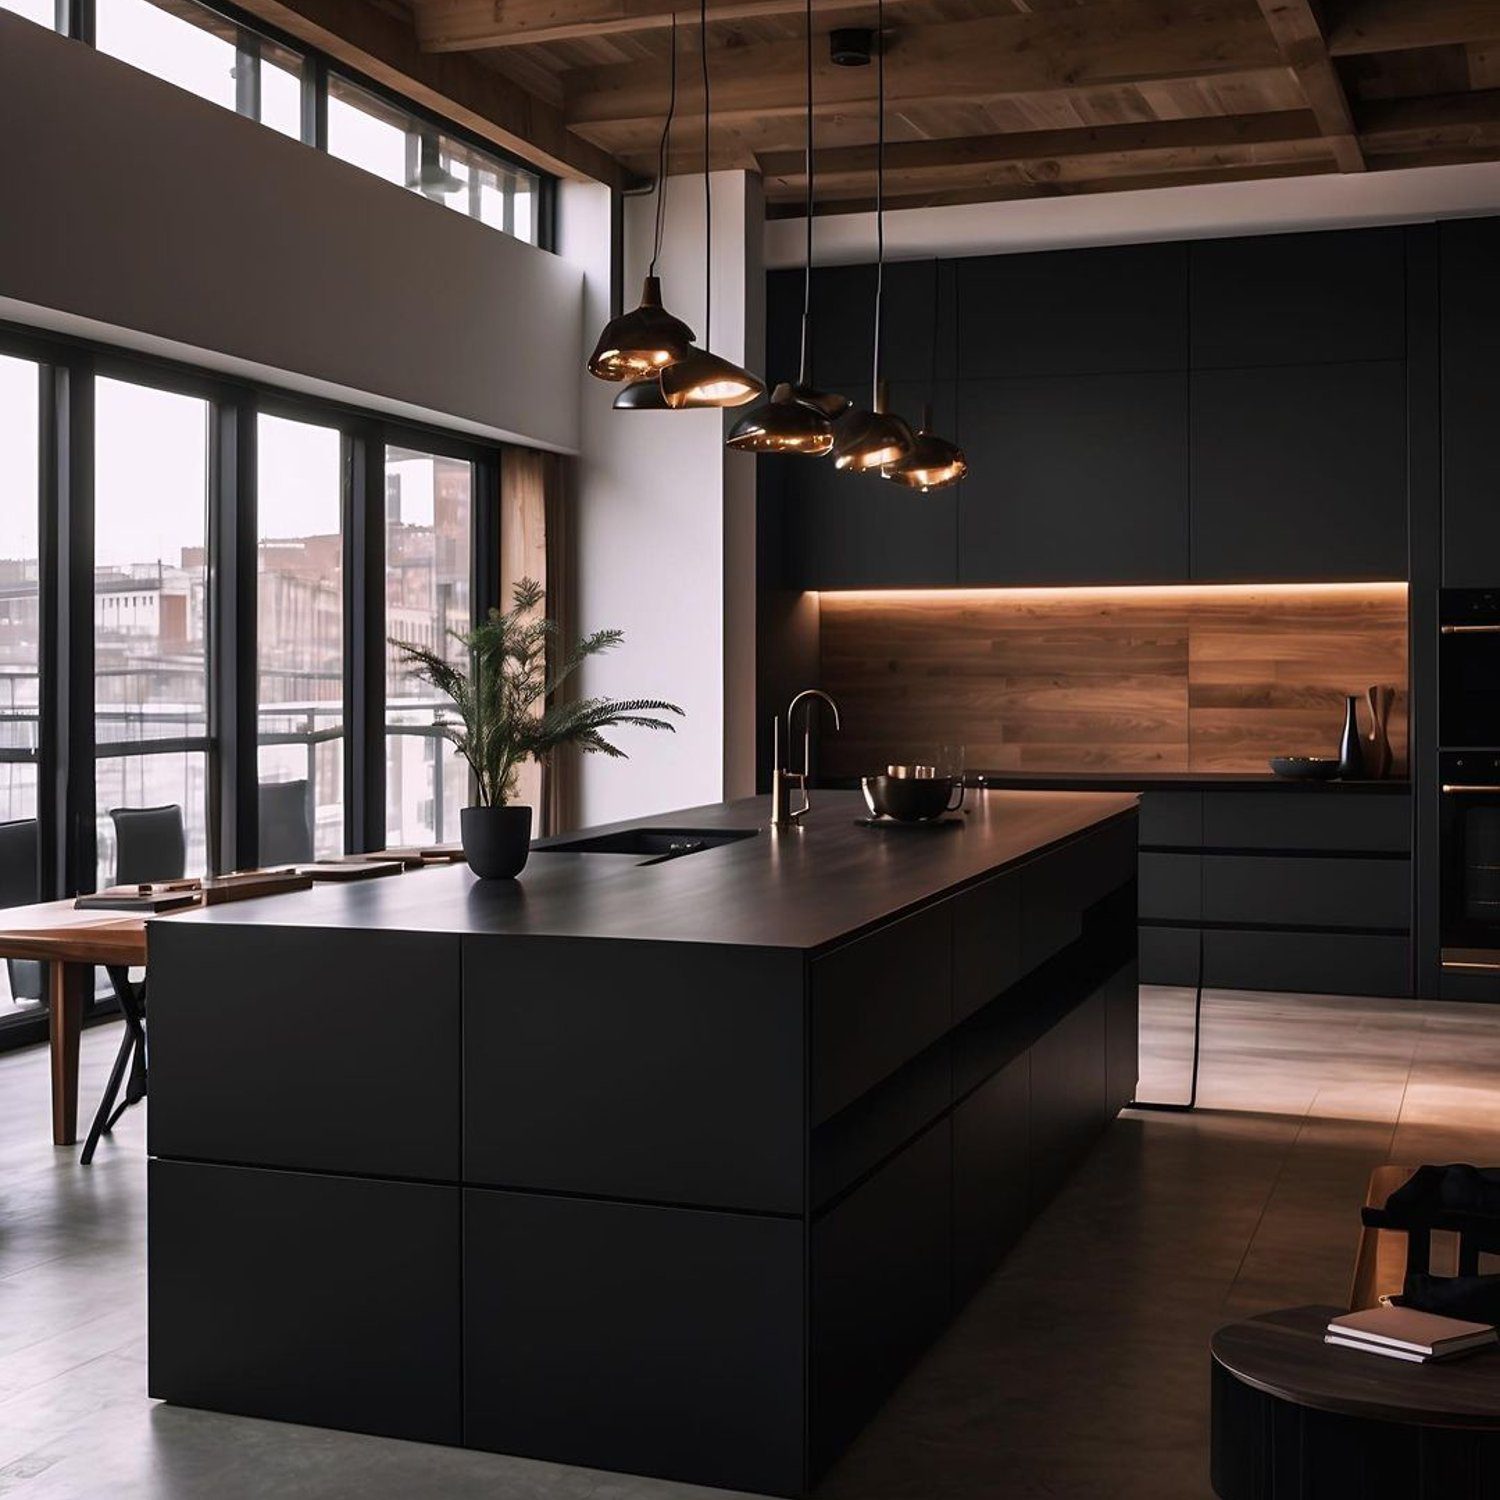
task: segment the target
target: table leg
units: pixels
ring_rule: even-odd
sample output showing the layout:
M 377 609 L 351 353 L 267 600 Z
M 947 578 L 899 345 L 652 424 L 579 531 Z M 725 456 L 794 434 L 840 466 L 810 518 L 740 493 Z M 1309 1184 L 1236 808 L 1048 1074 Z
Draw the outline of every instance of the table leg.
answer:
M 84 1010 L 92 974 L 92 965 L 69 962 L 53 961 L 48 965 L 48 979 L 53 1137 L 54 1145 L 71 1145 L 77 1142 L 77 1118 L 79 1050 Z

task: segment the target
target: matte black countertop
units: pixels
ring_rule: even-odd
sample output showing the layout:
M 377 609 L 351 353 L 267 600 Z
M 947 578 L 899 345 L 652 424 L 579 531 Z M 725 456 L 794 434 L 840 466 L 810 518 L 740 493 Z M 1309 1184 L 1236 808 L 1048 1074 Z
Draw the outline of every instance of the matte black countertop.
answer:
M 815 950 L 1033 856 L 1093 826 L 1131 815 L 1137 798 L 1111 792 L 973 791 L 957 826 L 862 827 L 863 802 L 857 793 L 814 790 L 811 812 L 798 829 L 769 829 L 769 798 L 754 798 L 629 820 L 614 828 L 757 829 L 755 836 L 660 863 L 642 865 L 641 856 L 550 851 L 542 840 L 518 881 L 479 882 L 464 865 L 452 865 L 179 913 L 160 919 L 171 922 L 525 937 L 646 940 Z

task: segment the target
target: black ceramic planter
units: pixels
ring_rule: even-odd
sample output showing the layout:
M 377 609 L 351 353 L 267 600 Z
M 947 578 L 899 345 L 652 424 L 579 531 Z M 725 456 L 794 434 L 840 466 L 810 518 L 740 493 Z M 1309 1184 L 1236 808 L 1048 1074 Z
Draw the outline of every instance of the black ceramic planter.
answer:
M 517 876 L 527 863 L 531 835 L 532 809 L 528 806 L 472 806 L 461 810 L 461 839 L 467 861 L 474 874 L 485 879 L 508 879 Z

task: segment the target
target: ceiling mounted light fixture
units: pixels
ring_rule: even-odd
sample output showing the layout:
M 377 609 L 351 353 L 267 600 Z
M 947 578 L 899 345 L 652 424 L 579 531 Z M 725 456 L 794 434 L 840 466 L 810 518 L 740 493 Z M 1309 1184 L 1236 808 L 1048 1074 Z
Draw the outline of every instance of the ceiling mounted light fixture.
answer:
M 659 377 L 654 375 L 629 382 L 622 386 L 612 402 L 613 410 L 650 411 L 665 411 L 669 409 L 662 393 Z
M 905 486 L 925 492 L 957 482 L 967 473 L 967 460 L 957 445 L 932 433 L 932 392 L 936 390 L 938 329 L 941 325 L 940 267 L 936 259 L 933 263 L 933 328 L 929 382 L 929 400 L 924 404 L 921 425 L 915 436 L 912 448 L 905 456 L 883 469 L 883 477 Z
M 742 451 L 823 456 L 834 447 L 833 420 L 851 404 L 839 394 L 818 392 L 810 383 L 810 315 L 813 254 L 814 180 L 813 49 L 812 0 L 805 0 L 806 81 L 805 210 L 806 233 L 803 304 L 801 318 L 799 369 L 796 383 L 781 382 L 774 388 L 769 401 L 751 410 L 734 425 L 726 441 L 729 447 Z
M 763 382 L 750 372 L 710 351 L 711 334 L 712 242 L 712 209 L 710 143 L 711 106 L 707 38 L 707 0 L 700 0 L 700 54 L 703 78 L 703 152 L 705 220 L 705 335 L 703 348 L 692 347 L 680 358 L 662 368 L 660 377 L 662 394 L 669 408 L 738 407 L 756 399 L 765 389 Z
M 952 484 L 963 478 L 967 471 L 967 463 L 963 453 L 956 445 L 931 433 L 932 413 L 930 403 L 924 406 L 922 422 L 906 455 L 883 468 L 883 477 L 905 486 L 925 492 Z
M 639 308 L 611 319 L 602 331 L 587 365 L 592 375 L 605 380 L 639 382 L 647 378 L 653 381 L 660 371 L 688 355 L 695 336 L 691 328 L 663 308 L 656 268 L 662 247 L 668 142 L 677 99 L 676 16 L 672 16 L 672 44 L 669 104 L 659 144 L 653 253 L 644 284 Z M 645 402 L 626 402 L 617 397 L 614 405 L 623 409 L 645 409 Z
M 419 138 L 419 160 L 417 168 L 407 179 L 406 186 L 438 201 L 462 189 L 466 185 L 442 164 L 438 136 L 432 132 L 423 131 Z
M 884 249 L 883 226 L 884 104 L 885 40 L 883 26 L 883 0 L 877 4 L 877 187 L 876 200 L 877 258 L 872 365 L 872 409 L 851 408 L 835 422 L 832 454 L 836 469 L 851 472 L 877 470 L 905 457 L 915 442 L 909 426 L 900 418 L 886 411 L 886 389 L 880 373 Z

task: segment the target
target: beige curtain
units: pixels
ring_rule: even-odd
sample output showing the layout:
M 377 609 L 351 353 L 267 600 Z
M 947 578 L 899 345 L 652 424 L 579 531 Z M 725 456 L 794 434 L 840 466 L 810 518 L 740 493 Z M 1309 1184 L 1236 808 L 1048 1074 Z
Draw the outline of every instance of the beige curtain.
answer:
M 501 465 L 500 572 L 502 603 L 508 601 L 515 582 L 526 576 L 537 580 L 546 589 L 545 611 L 560 624 L 563 640 L 573 640 L 571 529 L 567 523 L 564 462 L 558 455 L 520 447 L 504 449 Z M 572 827 L 576 780 L 573 754 L 562 753 L 547 768 L 529 765 L 522 770 L 516 800 L 536 808 L 536 833 L 555 833 Z

